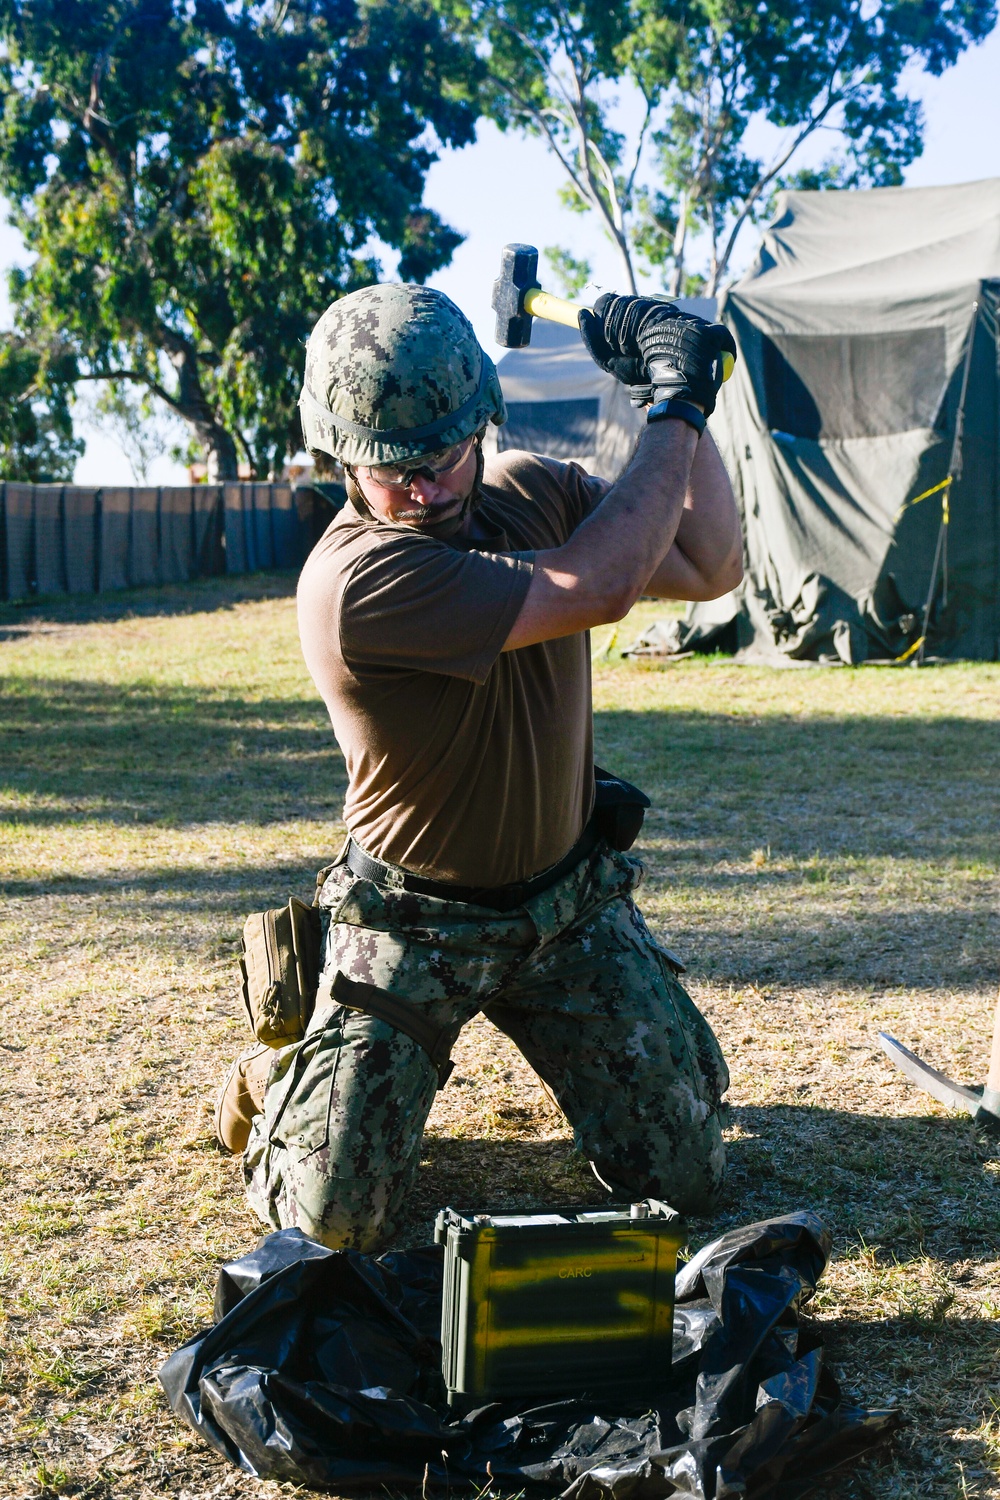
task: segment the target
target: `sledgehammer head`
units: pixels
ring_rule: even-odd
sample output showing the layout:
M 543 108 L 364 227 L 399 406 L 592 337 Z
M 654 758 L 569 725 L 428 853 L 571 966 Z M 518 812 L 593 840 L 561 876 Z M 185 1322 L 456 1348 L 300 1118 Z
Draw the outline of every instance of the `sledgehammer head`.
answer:
M 500 346 L 510 348 L 522 348 L 530 343 L 532 317 L 524 308 L 524 299 L 526 291 L 541 286 L 537 279 L 538 249 L 530 245 L 514 243 L 506 245 L 502 253 L 501 272 L 493 287 L 492 305 L 497 313 L 495 339 Z

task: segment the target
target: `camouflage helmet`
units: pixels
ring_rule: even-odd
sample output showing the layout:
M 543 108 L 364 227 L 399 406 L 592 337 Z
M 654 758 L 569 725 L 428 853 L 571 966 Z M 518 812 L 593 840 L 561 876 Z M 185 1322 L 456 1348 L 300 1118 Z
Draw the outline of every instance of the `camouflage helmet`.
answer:
M 441 292 L 416 285 L 383 284 L 366 287 L 331 304 L 315 325 L 307 345 L 304 382 L 299 407 L 306 448 L 326 452 L 347 466 L 392 464 L 452 446 L 492 421 L 498 425 L 506 421 L 506 410 L 495 366 L 479 344 L 471 324 L 457 306 Z

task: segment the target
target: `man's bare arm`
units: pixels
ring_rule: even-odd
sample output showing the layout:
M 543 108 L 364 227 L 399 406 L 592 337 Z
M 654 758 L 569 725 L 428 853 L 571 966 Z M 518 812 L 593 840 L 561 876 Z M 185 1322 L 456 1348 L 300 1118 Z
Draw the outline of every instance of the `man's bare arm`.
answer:
M 674 544 L 682 514 L 699 437 L 692 428 L 680 420 L 667 420 L 646 427 L 629 466 L 596 509 L 561 547 L 536 551 L 531 583 L 519 614 L 503 648 L 512 651 L 541 641 L 572 634 L 622 618 L 638 599 Z
M 742 576 L 742 542 L 738 513 L 728 475 L 715 445 L 707 431 L 699 441 L 685 424 L 667 421 L 645 429 L 631 464 L 597 509 L 562 547 L 536 553 L 533 577 L 522 609 L 504 646 L 506 651 L 623 618 L 641 594 L 685 600 L 714 599 L 736 587 Z M 683 501 L 678 505 L 678 491 L 686 466 Z
M 728 474 L 710 434 L 707 430 L 699 442 L 691 470 L 688 490 L 674 543 L 648 581 L 643 592 L 654 597 L 684 600 L 701 600 L 717 598 L 735 588 L 742 578 L 742 538 L 739 515 Z

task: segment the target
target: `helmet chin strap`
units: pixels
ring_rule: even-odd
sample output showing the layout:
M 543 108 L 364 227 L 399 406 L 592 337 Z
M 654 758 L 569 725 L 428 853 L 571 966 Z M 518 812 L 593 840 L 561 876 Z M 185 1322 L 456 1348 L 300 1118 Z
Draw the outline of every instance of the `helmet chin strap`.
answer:
M 361 490 L 351 470 L 345 467 L 345 487 L 348 499 L 354 508 L 363 519 L 378 523 L 380 519 L 369 507 Z
M 436 525 L 416 528 L 423 533 L 439 539 L 447 539 L 458 532 L 469 515 L 479 508 L 483 498 L 481 486 L 484 469 L 484 457 L 482 449 L 482 434 L 478 433 L 475 439 L 475 447 L 477 462 L 475 478 L 458 514 Z M 348 499 L 354 508 L 363 519 L 379 524 L 390 524 L 371 509 L 351 470 L 345 467 L 345 487 Z

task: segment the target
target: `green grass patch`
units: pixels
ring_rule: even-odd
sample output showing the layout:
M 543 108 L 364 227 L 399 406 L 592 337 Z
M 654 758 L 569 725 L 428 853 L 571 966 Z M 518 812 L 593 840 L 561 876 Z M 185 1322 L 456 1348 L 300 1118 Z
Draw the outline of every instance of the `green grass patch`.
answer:
M 187 1496 L 279 1494 L 279 1487 L 239 1478 L 172 1421 L 152 1382 L 161 1357 L 208 1319 L 218 1262 L 248 1249 L 260 1231 L 241 1196 L 238 1166 L 212 1145 L 210 1108 L 221 1072 L 246 1035 L 236 996 L 235 959 L 243 916 L 295 893 L 305 897 L 342 835 L 343 762 L 299 654 L 290 577 L 263 577 L 0 611 L 0 876 L 4 897 L 1 988 L 6 1095 L 0 1147 L 0 1490 L 13 1495 Z M 996 1354 L 1000 1315 L 1000 1162 L 993 1147 L 893 1074 L 874 1040 L 882 1027 L 962 1081 L 983 1081 L 996 980 L 1000 847 L 1000 667 L 980 663 L 916 670 L 741 668 L 720 657 L 669 663 L 623 660 L 621 651 L 664 607 L 643 602 L 621 627 L 594 632 L 596 737 L 600 762 L 640 783 L 654 799 L 640 848 L 648 869 L 642 904 L 658 932 L 688 961 L 690 989 L 718 1030 L 733 1071 L 729 1188 L 716 1220 L 692 1225 L 692 1241 L 787 1208 L 814 1207 L 833 1227 L 838 1254 L 814 1307 L 835 1365 L 860 1401 L 902 1405 L 914 1419 L 887 1461 L 841 1483 L 840 1495 L 889 1499 L 1000 1495 Z M 525 1204 L 598 1195 L 563 1125 L 508 1042 L 480 1019 L 460 1039 L 455 1076 L 434 1109 L 405 1237 L 422 1242 L 440 1204 L 490 1195 Z

